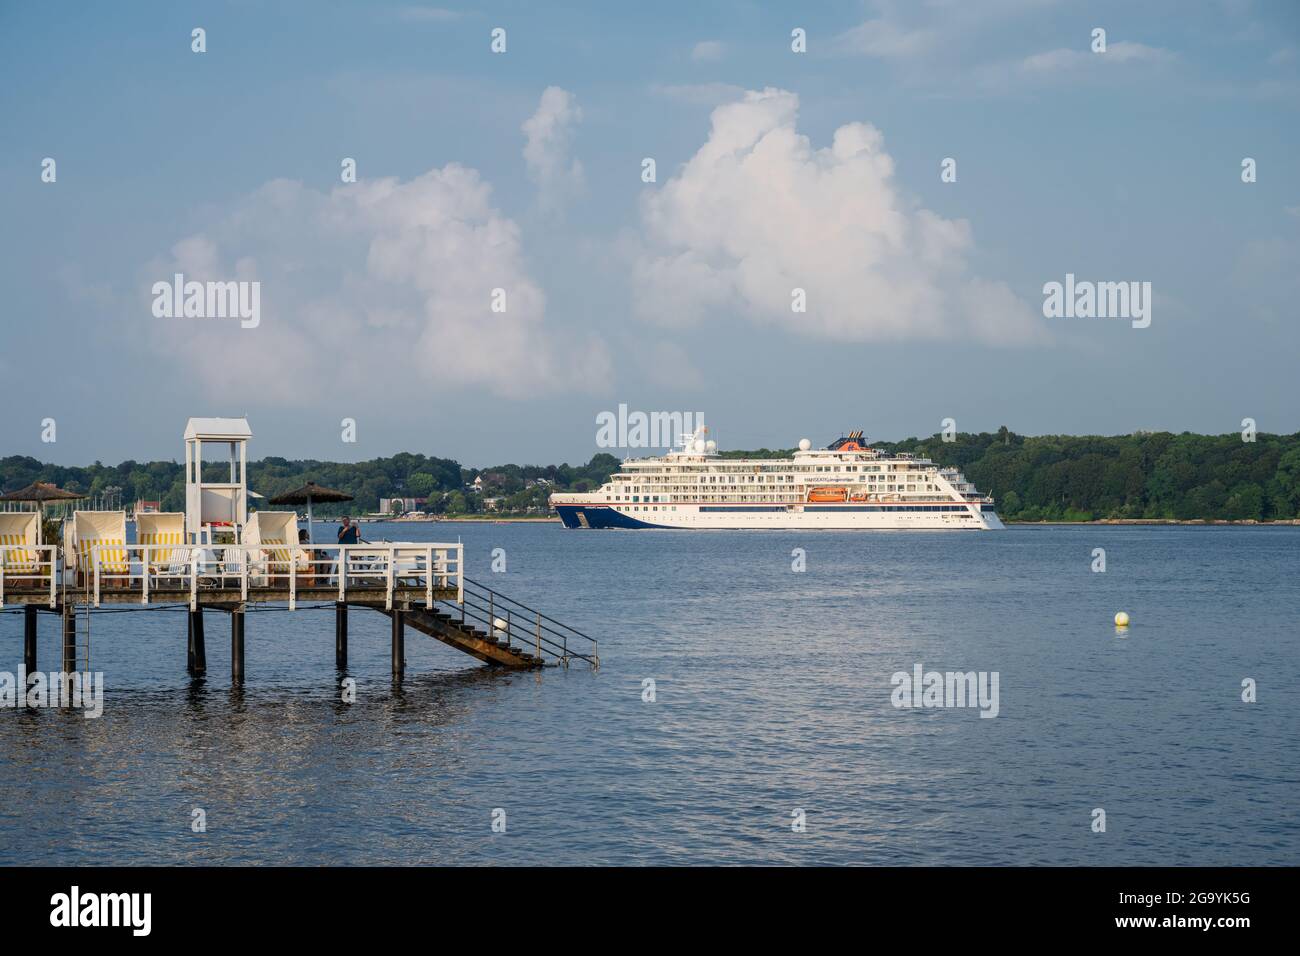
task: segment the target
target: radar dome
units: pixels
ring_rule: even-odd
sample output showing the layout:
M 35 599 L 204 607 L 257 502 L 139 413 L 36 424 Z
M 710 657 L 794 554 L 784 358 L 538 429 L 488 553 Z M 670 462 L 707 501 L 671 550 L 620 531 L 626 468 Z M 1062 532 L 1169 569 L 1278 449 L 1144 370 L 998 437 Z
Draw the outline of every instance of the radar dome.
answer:
M 701 439 L 696 439 L 694 443 L 694 450 L 701 453 L 705 451 L 706 445 L 705 440 Z
M 811 442 L 808 438 L 804 438 L 799 441 L 798 447 L 802 451 L 807 451 L 811 449 Z
M 711 453 L 716 452 L 717 448 L 717 442 L 714 440 L 708 440 L 706 443 L 706 450 Z

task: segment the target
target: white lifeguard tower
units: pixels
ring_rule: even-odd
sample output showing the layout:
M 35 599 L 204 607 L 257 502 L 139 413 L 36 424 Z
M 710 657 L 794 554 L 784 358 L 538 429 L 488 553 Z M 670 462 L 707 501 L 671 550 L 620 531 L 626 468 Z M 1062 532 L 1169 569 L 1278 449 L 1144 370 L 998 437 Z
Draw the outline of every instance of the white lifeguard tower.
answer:
M 211 544 L 214 530 L 233 532 L 235 542 L 239 542 L 242 529 L 247 521 L 247 444 L 252 434 L 246 418 L 190 418 L 185 429 L 186 507 L 185 528 L 188 544 Z M 203 481 L 203 445 L 224 446 L 229 455 L 229 480 L 217 482 Z

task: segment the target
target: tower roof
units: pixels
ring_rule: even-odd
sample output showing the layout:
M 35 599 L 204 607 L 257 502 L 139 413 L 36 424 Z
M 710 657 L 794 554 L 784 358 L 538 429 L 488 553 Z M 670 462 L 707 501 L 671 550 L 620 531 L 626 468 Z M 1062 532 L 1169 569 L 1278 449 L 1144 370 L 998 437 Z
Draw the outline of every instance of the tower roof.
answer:
M 189 418 L 184 435 L 185 440 L 226 441 L 251 438 L 251 430 L 245 418 Z

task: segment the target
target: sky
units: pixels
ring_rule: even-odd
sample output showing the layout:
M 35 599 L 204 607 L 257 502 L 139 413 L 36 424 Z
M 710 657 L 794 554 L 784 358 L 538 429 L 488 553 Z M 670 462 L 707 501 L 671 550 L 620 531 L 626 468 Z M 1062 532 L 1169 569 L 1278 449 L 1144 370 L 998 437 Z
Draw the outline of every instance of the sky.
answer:
M 586 462 L 597 448 L 597 415 L 619 409 L 700 414 L 723 448 L 789 447 L 805 436 L 819 446 L 856 427 L 881 440 L 937 433 L 950 418 L 961 431 L 1119 435 L 1141 429 L 1227 433 L 1251 417 L 1263 433 L 1299 431 L 1300 283 L 1300 2 L 1082 3 L 1035 0 L 783 3 L 143 3 L 76 6 L 0 2 L 0 373 L 8 408 L 0 420 L 0 451 L 64 464 L 179 458 L 188 416 L 248 416 L 254 435 L 250 455 L 354 461 L 411 450 L 469 464 Z M 1150 288 L 1149 320 L 1045 316 L 1045 285 L 1067 278 Z M 197 283 L 257 283 L 258 319 L 160 314 L 156 285 L 179 273 Z

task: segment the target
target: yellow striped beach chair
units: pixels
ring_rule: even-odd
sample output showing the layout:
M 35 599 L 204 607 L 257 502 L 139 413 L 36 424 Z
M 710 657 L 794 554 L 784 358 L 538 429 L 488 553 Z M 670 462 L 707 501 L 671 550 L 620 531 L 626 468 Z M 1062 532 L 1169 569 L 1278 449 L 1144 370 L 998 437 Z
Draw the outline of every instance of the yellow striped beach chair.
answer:
M 185 546 L 184 513 L 154 513 L 136 515 L 138 544 L 156 546 L 148 551 L 148 574 L 158 574 L 184 575 L 191 551 Z
M 38 512 L 7 512 L 0 515 L 0 553 L 6 577 L 32 576 L 42 571 L 40 564 L 41 557 L 35 546 L 39 546 L 40 517 Z
M 106 512 L 76 511 L 73 516 L 72 533 L 78 569 L 86 582 L 92 579 L 95 571 L 96 550 L 100 575 L 130 576 L 130 562 L 125 545 L 126 541 L 125 527 L 126 517 L 123 511 Z

